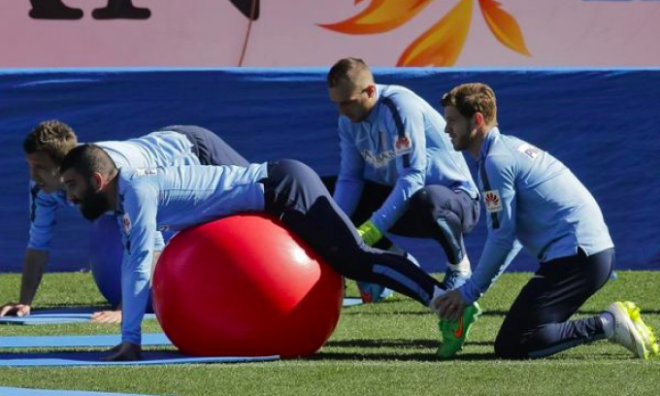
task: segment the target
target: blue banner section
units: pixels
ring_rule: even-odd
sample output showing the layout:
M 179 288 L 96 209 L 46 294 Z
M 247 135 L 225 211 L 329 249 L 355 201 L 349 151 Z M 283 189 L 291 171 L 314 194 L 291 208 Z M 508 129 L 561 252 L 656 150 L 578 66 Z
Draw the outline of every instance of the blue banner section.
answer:
M 81 141 L 121 140 L 142 135 L 168 124 L 195 124 L 212 129 L 252 162 L 281 158 L 293 158 L 306 162 L 322 175 L 333 175 L 338 171 L 337 111 L 328 98 L 325 82 L 326 69 L 142 69 L 0 70 L 0 175 L 3 182 L 0 210 L 0 271 L 20 271 L 28 235 L 28 174 L 22 149 L 23 137 L 39 122 L 48 119 L 59 119 L 74 127 Z M 453 69 L 386 69 L 375 69 L 377 82 L 409 87 L 436 106 L 443 93 L 456 85 L 467 82 L 483 82 L 493 86 L 498 98 L 498 117 L 502 133 L 518 136 L 550 152 L 573 170 L 600 203 L 617 249 L 617 268 L 656 269 L 660 267 L 660 245 L 657 235 L 660 228 L 660 183 L 656 179 L 660 163 L 660 128 L 656 119 L 660 112 L 660 69 L 509 69 L 505 70 Z M 76 270 L 86 267 L 89 255 L 88 226 L 74 210 L 60 212 L 49 270 Z M 400 244 L 412 251 L 426 269 L 436 272 L 444 268 L 445 256 L 435 242 L 404 239 Z M 477 263 L 486 235 L 484 219 L 465 240 L 472 262 Z M 512 268 L 527 271 L 537 267 L 534 258 L 521 253 Z M 467 159 L 474 173 L 474 161 Z

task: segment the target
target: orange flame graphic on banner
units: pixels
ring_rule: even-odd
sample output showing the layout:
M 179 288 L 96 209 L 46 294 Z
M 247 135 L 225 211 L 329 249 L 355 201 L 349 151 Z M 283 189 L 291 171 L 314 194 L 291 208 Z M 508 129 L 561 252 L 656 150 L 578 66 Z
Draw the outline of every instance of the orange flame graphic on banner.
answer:
M 500 8 L 501 4 L 493 0 L 479 0 L 482 12 L 487 23 L 491 31 L 500 42 L 504 45 L 515 51 L 524 55 L 531 56 L 525 44 L 522 32 L 515 18 Z
M 461 0 L 454 8 L 437 23 L 413 42 L 404 52 L 397 62 L 397 66 L 420 66 L 451 65 L 455 63 L 466 40 L 470 25 L 473 5 L 471 0 Z
M 455 64 L 464 46 L 470 27 L 473 9 L 473 0 L 461 0 L 433 26 L 412 42 L 404 51 L 397 62 L 397 66 L 450 66 Z M 368 7 L 353 17 L 334 24 L 321 24 L 320 26 L 334 31 L 353 35 L 381 33 L 395 29 L 404 24 L 420 13 L 420 12 L 434 0 L 372 0 Z M 481 11 L 490 30 L 499 42 L 516 52 L 526 56 L 532 56 L 525 43 L 521 28 L 515 18 L 501 8 L 501 4 L 494 0 L 478 0 Z M 356 5 L 365 0 L 355 0 Z
M 404 24 L 415 16 L 433 0 L 373 0 L 371 4 L 364 10 L 353 17 L 341 22 L 334 24 L 321 24 L 322 27 L 339 32 L 349 34 L 367 34 L 380 33 L 392 30 Z M 364 0 L 356 0 L 355 4 L 359 3 Z

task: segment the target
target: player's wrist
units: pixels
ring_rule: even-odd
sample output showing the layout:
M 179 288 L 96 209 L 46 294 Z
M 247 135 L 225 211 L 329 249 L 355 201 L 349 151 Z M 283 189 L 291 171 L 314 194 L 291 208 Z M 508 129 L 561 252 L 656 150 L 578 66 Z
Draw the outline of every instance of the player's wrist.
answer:
M 362 224 L 358 229 L 358 233 L 363 240 L 367 245 L 372 246 L 376 244 L 381 238 L 382 240 L 383 235 L 382 231 L 370 220 Z
M 22 305 L 31 306 L 33 302 L 35 297 L 34 294 L 30 295 L 30 293 L 22 293 L 19 295 L 18 304 Z
M 458 288 L 459 292 L 465 301 L 467 305 L 469 305 L 475 302 L 480 298 L 482 294 L 474 282 L 470 278 L 464 285 Z

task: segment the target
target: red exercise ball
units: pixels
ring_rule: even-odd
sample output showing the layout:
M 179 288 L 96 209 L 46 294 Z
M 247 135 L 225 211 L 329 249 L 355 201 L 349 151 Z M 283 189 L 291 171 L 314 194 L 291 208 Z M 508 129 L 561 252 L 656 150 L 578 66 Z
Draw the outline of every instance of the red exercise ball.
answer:
M 332 333 L 338 321 L 343 297 L 343 279 L 279 222 L 263 215 L 247 214 L 232 216 L 182 231 L 171 239 L 158 261 L 154 274 L 152 288 L 156 315 L 166 335 L 183 353 L 204 356 L 254 356 L 277 355 L 291 357 L 310 355 L 319 350 Z

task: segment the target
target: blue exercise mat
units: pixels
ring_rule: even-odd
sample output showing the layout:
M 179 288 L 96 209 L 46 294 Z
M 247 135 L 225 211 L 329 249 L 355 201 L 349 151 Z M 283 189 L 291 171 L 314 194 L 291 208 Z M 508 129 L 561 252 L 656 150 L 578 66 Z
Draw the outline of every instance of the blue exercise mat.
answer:
M 0 395 L 15 396 L 149 396 L 147 395 L 143 395 L 119 393 L 108 393 L 102 392 L 80 391 L 54 390 L 29 389 L 20 388 L 0 387 Z
M 32 313 L 28 316 L 22 317 L 10 316 L 0 317 L 0 324 L 31 325 L 61 324 L 74 323 L 82 323 L 89 322 L 93 313 L 104 309 L 97 307 L 81 307 L 79 308 L 64 308 L 39 310 Z M 344 298 L 343 306 L 348 307 L 362 304 L 361 298 Z M 155 314 L 146 314 L 143 319 L 156 319 Z
M 29 366 L 33 367 L 44 366 L 108 366 L 131 365 L 155 365 L 201 363 L 230 363 L 251 362 L 270 361 L 279 359 L 279 356 L 239 357 L 197 357 L 185 355 L 175 352 L 151 352 L 147 351 L 142 353 L 142 360 L 138 361 L 117 361 L 109 362 L 100 360 L 104 357 L 108 356 L 109 352 L 69 352 L 0 354 L 0 367 L 24 367 Z
M 121 343 L 121 337 L 118 333 L 111 335 L 99 335 L 47 336 L 8 336 L 0 337 L 0 349 L 5 348 L 52 348 L 95 347 L 112 347 Z M 171 342 L 164 333 L 147 333 L 142 335 L 142 346 L 148 346 L 172 345 Z
M 118 344 L 121 340 L 120 335 L 85 335 L 63 336 L 8 336 L 0 337 L 0 348 L 39 348 L 92 347 L 111 347 Z M 148 333 L 142 335 L 142 346 L 168 345 L 172 343 L 163 333 Z M 361 305 L 363 301 L 359 298 L 344 298 L 342 306 L 347 307 Z M 25 319 L 30 317 L 20 318 Z
M 74 323 L 82 323 L 89 322 L 93 313 L 105 309 L 98 307 L 81 307 L 79 308 L 69 308 L 47 309 L 34 311 L 30 315 L 22 317 L 10 316 L 0 317 L 0 324 L 31 325 L 61 324 Z M 144 319 L 156 319 L 155 314 L 146 314 Z

